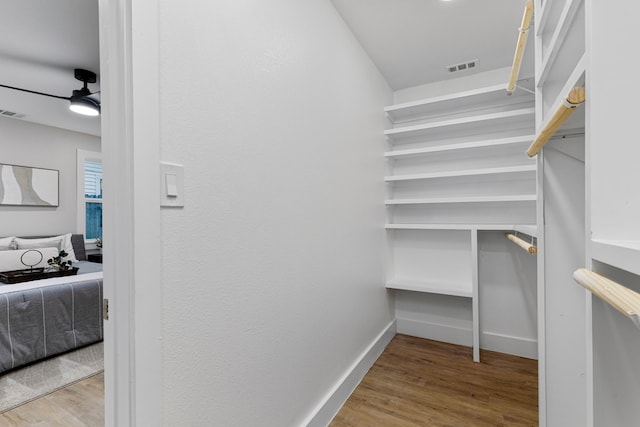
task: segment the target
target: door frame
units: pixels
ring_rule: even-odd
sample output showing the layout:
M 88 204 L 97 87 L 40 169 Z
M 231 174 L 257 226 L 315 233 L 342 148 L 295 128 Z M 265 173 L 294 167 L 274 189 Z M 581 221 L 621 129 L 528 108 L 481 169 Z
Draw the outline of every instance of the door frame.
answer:
M 159 104 L 159 69 L 158 2 L 135 2 L 131 0 L 99 0 L 101 98 L 102 104 L 102 141 L 104 190 L 104 297 L 109 300 L 109 320 L 104 321 L 105 361 L 105 425 L 109 427 L 162 426 L 161 279 L 160 196 L 159 163 L 160 159 Z

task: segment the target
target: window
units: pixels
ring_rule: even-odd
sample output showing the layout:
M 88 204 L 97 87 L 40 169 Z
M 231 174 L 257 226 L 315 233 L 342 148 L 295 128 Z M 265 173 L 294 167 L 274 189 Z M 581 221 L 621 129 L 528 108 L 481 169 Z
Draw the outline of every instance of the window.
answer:
M 84 184 L 85 188 L 84 192 L 85 212 L 85 239 L 94 239 L 102 236 L 102 166 L 101 162 L 90 160 L 85 160 L 84 165 Z
M 79 232 L 83 233 L 86 241 L 92 242 L 98 237 L 102 237 L 102 166 L 100 153 L 78 150 L 77 155 L 78 204 L 77 219 Z

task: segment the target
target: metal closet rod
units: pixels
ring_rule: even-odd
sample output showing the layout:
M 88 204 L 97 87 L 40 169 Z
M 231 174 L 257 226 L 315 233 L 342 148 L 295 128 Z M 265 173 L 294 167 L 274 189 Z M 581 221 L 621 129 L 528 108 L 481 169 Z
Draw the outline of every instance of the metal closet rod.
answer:
M 518 246 L 530 254 L 537 254 L 537 246 L 533 245 L 532 243 L 526 242 L 526 241 L 511 233 L 504 233 L 506 237 Z
M 587 269 L 579 269 L 574 272 L 573 277 L 575 281 L 596 296 L 609 304 L 614 308 L 632 320 L 635 325 L 640 329 L 640 294 L 618 283 Z
M 523 17 L 516 46 L 511 72 L 507 88 L 507 92 L 510 96 L 516 87 L 516 83 L 520 69 L 523 55 L 525 50 L 528 33 L 532 18 L 534 6 L 533 0 L 527 0 L 525 5 Z
M 569 93 L 566 98 L 540 132 L 527 151 L 527 154 L 530 158 L 536 156 L 542 148 L 571 115 L 577 106 L 585 102 L 586 96 L 584 87 L 574 87 Z

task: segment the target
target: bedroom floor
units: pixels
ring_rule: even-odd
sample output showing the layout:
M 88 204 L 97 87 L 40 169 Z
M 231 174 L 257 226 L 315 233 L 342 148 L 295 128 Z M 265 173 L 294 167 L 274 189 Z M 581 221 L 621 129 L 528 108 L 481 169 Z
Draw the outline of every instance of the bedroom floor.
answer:
M 452 426 L 481 427 L 507 426 L 512 427 L 538 426 L 537 383 L 537 361 L 488 351 L 481 351 L 481 363 L 473 363 L 470 348 L 402 335 L 396 335 L 332 422 L 329 427 L 448 427 Z
M 104 374 L 100 373 L 84 380 L 6 412 L 0 415 L 0 427 L 24 427 L 28 426 L 47 427 L 87 427 L 104 426 Z

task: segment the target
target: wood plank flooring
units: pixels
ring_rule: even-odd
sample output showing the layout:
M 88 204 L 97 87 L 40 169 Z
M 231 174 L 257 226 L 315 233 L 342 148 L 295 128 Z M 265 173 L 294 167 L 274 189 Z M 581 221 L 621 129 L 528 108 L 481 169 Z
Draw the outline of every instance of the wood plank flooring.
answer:
M 481 363 L 473 363 L 470 348 L 401 335 L 396 335 L 335 418 L 329 427 L 511 427 L 538 426 L 537 383 L 537 361 L 488 351 L 481 351 Z
M 0 415 L 0 427 L 104 427 L 104 374 L 100 373 L 50 394 L 25 404 Z
M 538 426 L 537 387 L 537 361 L 486 351 L 481 352 L 482 364 L 473 363 L 470 348 L 401 335 L 397 335 L 379 358 L 330 425 L 330 427 L 530 427 Z M 95 427 L 104 425 L 104 409 L 103 374 L 99 374 L 0 415 L 0 427 Z

